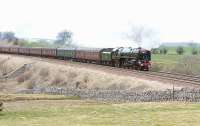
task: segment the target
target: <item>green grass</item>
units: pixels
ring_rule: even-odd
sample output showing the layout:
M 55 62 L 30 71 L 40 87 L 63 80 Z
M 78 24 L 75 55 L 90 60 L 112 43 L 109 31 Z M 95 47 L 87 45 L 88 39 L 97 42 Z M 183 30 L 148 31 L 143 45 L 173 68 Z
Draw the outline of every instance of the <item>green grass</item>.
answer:
M 184 54 L 182 55 L 178 55 L 176 52 L 177 47 L 164 47 L 167 48 L 168 52 L 166 55 L 162 54 L 152 54 L 152 63 L 153 63 L 152 67 L 152 71 L 173 71 L 177 69 L 176 67 L 178 67 L 181 62 L 182 64 L 181 59 L 182 59 L 186 56 L 198 57 L 200 56 L 200 54 L 197 55 L 192 55 L 192 47 L 184 47 Z M 200 53 L 199 48 L 197 48 L 198 52 Z
M 152 54 L 152 71 L 170 71 L 174 69 L 179 61 L 185 56 L 183 55 L 167 54 L 166 55 L 160 54 Z
M 65 99 L 72 100 L 79 100 L 80 98 L 81 97 L 75 96 L 70 96 L 72 97 L 61 95 L 55 95 L 39 94 L 0 94 L 0 101 L 15 101 L 30 100 L 67 100 Z
M 40 101 L 34 100 L 36 101 L 18 101 L 5 103 L 5 111 L 0 113 L 0 125 L 3 126 L 72 126 L 70 125 L 78 126 L 76 125 L 85 126 L 119 126 L 123 125 L 124 126 L 178 126 L 200 126 L 200 104 L 176 102 L 172 103 L 133 103 L 115 104 L 99 103 L 90 101 L 72 100 L 38 100 Z
M 152 57 L 152 61 L 156 63 L 163 64 L 167 64 L 172 65 L 170 64 L 175 64 L 185 55 L 178 55 L 168 54 L 164 55 L 160 54 L 153 54 Z

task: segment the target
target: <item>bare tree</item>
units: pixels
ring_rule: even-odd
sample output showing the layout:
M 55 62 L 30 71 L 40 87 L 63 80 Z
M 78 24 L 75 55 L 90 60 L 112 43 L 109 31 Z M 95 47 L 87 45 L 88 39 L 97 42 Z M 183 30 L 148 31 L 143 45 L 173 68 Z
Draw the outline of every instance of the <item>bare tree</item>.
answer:
M 134 42 L 135 43 L 139 46 L 141 46 L 144 42 L 148 40 L 149 41 L 155 42 L 158 41 L 154 39 L 156 38 L 155 36 L 156 32 L 152 29 L 141 25 L 132 25 L 132 26 L 129 33 L 127 34 L 127 38 Z
M 57 38 L 56 36 L 57 40 L 55 42 L 56 44 L 61 45 L 66 45 L 64 44 L 69 45 L 71 45 L 72 39 L 72 32 L 67 30 L 65 30 L 63 31 L 58 33 Z
M 2 40 L 3 33 L 1 31 L 0 34 L 0 40 Z
M 0 32 L 0 40 L 9 42 L 14 41 L 18 38 L 16 36 L 15 38 L 15 33 L 13 32 Z
M 14 32 L 3 32 L 2 40 L 3 38 L 3 40 L 7 40 L 9 42 L 14 41 L 16 39 L 15 34 Z

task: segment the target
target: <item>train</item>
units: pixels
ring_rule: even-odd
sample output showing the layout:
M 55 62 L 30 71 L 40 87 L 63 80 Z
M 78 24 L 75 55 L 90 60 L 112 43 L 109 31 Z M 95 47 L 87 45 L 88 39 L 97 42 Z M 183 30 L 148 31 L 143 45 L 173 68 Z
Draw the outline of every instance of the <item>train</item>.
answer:
M 73 48 L 68 47 L 66 48 L 32 48 L 24 47 L 4 46 L 0 46 L 0 53 L 15 54 L 20 55 L 35 56 L 53 58 L 65 60 L 70 60 L 78 62 L 92 63 L 110 66 L 115 67 L 126 68 L 145 71 L 149 71 L 149 70 L 151 66 L 151 51 L 148 50 L 140 47 L 136 48 L 128 47 L 106 48 L 79 48 L 81 47 Z

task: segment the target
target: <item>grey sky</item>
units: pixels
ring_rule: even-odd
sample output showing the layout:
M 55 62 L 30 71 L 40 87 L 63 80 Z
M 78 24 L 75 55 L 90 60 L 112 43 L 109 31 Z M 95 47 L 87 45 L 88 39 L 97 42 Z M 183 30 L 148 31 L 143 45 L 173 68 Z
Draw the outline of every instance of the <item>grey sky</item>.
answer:
M 64 29 L 70 29 L 74 34 L 74 39 L 77 43 L 88 46 L 104 47 L 113 46 L 119 46 L 123 45 L 127 46 L 131 46 L 132 43 L 128 42 L 122 35 L 128 31 L 131 24 L 139 24 L 148 26 L 153 28 L 159 32 L 160 41 L 190 41 L 192 40 L 200 42 L 200 19 L 199 15 L 200 9 L 200 4 L 199 0 L 0 0 L 0 13 L 1 17 L 0 24 L 0 30 L 3 31 L 11 30 L 16 32 L 18 36 L 29 38 L 54 38 L 58 32 Z

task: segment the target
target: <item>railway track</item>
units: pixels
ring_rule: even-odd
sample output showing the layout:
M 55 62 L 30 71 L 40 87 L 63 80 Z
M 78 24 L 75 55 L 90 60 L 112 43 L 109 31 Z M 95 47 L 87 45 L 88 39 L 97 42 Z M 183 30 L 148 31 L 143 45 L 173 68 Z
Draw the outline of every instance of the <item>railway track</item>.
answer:
M 49 58 L 44 58 L 31 56 L 27 56 L 19 55 L 22 57 L 28 57 L 33 59 L 42 61 L 52 63 L 57 63 L 65 65 L 67 65 L 67 63 L 70 63 L 74 65 L 81 65 L 78 67 L 93 67 L 96 69 L 102 69 L 107 71 L 110 72 L 123 75 L 134 76 L 143 78 L 147 78 L 153 80 L 167 81 L 174 84 L 189 84 L 195 86 L 193 85 L 200 87 L 200 76 L 194 76 L 185 74 L 175 73 L 166 72 L 162 71 L 160 72 L 144 71 L 140 71 L 129 69 L 122 68 L 118 68 L 114 67 L 101 65 L 88 63 L 76 62 L 61 60 Z M 17 56 L 19 56 L 18 54 Z
M 161 72 L 144 71 L 138 71 L 129 69 L 119 68 L 113 68 L 116 70 L 120 71 L 124 73 L 129 73 L 131 75 L 135 75 L 146 76 L 150 78 L 156 78 L 168 80 L 172 83 L 174 83 L 178 82 L 190 84 L 200 86 L 200 78 L 199 76 L 195 76 L 183 74 L 176 73 L 164 72 L 163 71 Z M 112 67 L 111 69 L 113 69 Z

